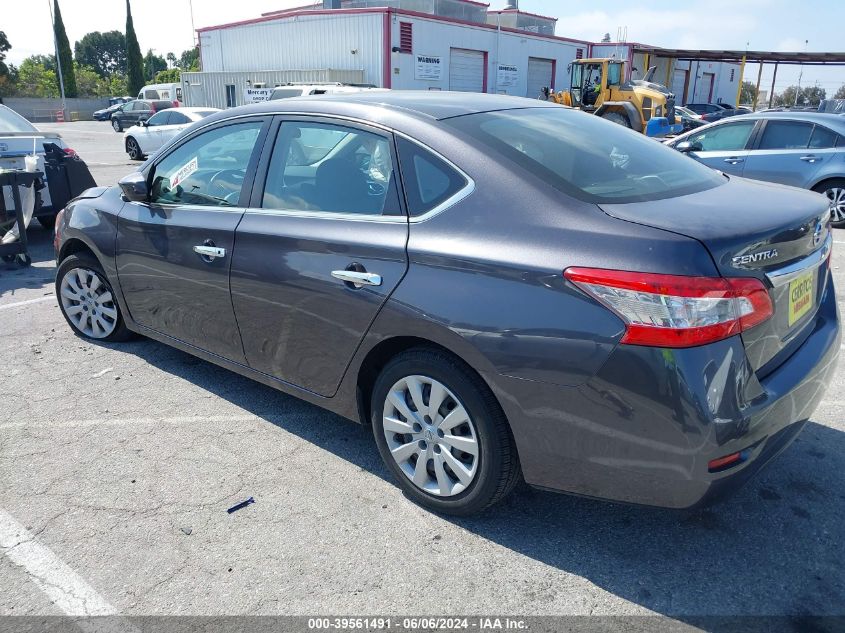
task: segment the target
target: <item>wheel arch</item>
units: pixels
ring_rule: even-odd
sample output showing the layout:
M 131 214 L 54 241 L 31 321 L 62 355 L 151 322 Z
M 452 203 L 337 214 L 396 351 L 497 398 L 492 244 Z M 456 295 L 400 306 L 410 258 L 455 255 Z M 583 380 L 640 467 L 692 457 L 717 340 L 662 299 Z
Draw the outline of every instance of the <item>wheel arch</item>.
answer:
M 827 174 L 811 184 L 808 188 L 814 190 L 824 184 L 830 181 L 841 181 L 845 184 L 845 174 L 841 175 L 827 175 Z
M 498 407 L 504 411 L 494 390 L 485 378 L 483 374 L 464 358 L 453 350 L 438 342 L 418 336 L 411 336 L 399 335 L 384 339 L 372 347 L 366 354 L 359 365 L 356 378 L 356 401 L 359 419 L 365 426 L 370 426 L 372 422 L 370 414 L 371 406 L 371 393 L 380 372 L 396 356 L 411 349 L 425 349 L 437 351 L 456 359 L 478 378 L 489 390 Z M 513 437 L 512 428 L 510 432 Z
M 88 254 L 92 257 L 102 266 L 102 262 L 92 247 L 82 239 L 77 237 L 73 237 L 67 239 L 62 245 L 57 257 L 57 261 L 60 263 L 69 256 L 75 254 L 84 253 Z
M 621 102 L 615 101 L 613 102 L 605 102 L 596 110 L 595 115 L 601 117 L 605 113 L 615 111 L 624 114 L 627 118 L 633 131 L 643 132 L 643 123 L 639 112 L 634 104 L 629 102 Z

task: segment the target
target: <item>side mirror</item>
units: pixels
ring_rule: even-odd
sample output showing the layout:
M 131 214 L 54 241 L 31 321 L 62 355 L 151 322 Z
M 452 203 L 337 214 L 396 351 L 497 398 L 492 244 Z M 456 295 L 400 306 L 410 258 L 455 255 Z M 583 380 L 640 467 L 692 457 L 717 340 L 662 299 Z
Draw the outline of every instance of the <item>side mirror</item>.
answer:
M 147 186 L 146 177 L 142 172 L 134 172 L 122 178 L 118 183 L 122 191 L 123 195 L 128 201 L 137 202 L 147 202 L 149 198 L 149 191 Z
M 142 127 L 147 127 L 148 125 L 148 120 L 140 120 L 138 124 Z
M 702 146 L 697 143 L 693 143 L 689 141 L 682 141 L 674 146 L 673 148 L 682 153 L 689 153 L 698 151 L 702 151 Z

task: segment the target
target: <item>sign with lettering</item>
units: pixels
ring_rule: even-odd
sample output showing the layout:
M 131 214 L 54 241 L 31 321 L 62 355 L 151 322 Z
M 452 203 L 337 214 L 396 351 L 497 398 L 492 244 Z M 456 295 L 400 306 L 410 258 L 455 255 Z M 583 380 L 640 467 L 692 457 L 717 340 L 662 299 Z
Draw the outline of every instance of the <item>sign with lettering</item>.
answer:
M 442 79 L 442 71 L 443 67 L 442 60 L 442 56 L 438 55 L 429 55 L 417 54 L 415 57 L 415 79 L 419 80 L 438 81 Z
M 499 63 L 497 70 L 497 89 L 501 90 L 516 86 L 518 79 L 518 67 L 514 65 Z
M 244 104 L 250 104 L 268 101 L 273 91 L 273 88 L 245 88 L 243 94 L 244 100 Z

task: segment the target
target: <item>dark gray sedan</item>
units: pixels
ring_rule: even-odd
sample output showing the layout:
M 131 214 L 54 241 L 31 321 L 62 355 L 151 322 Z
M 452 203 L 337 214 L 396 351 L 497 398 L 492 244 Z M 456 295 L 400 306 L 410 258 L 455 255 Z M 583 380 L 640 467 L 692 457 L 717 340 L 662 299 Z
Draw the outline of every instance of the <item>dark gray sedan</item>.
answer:
M 503 96 L 414 92 L 397 92 L 283 100 L 233 109 L 207 118 L 173 141 L 117 187 L 92 189 L 68 206 L 57 225 L 57 292 L 65 319 L 79 336 L 115 342 L 138 332 L 370 426 L 383 459 L 409 498 L 434 511 L 458 514 L 477 512 L 504 497 L 521 478 L 534 486 L 615 500 L 677 508 L 698 507 L 737 487 L 793 441 L 822 398 L 839 354 L 839 322 L 829 262 L 831 243 L 828 205 L 822 197 L 802 190 L 730 178 L 613 123 L 552 104 Z

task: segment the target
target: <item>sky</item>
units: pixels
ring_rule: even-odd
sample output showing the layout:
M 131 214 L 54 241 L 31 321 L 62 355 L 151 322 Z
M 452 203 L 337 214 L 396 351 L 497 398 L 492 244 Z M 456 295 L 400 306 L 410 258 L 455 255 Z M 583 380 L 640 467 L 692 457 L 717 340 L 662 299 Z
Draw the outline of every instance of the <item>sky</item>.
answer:
M 842 27 L 845 22 L 845 1 L 837 0 L 720 0 L 665 2 L 630 0 L 521 0 L 520 9 L 558 18 L 557 35 L 597 41 L 608 31 L 615 40 L 619 28 L 627 29 L 627 40 L 666 47 L 782 51 L 811 51 L 842 52 L 845 48 Z M 135 0 L 132 5 L 135 28 L 143 53 L 151 48 L 162 57 L 173 51 L 177 56 L 192 45 L 191 0 Z M 22 5 L 19 0 L 0 0 L 0 26 L 12 45 L 6 61 L 18 64 L 29 55 L 53 53 L 49 6 L 53 0 L 28 0 L 25 10 L 14 10 Z M 89 31 L 125 30 L 125 0 L 59 0 L 67 32 L 71 45 Z M 196 28 L 257 17 L 264 12 L 305 4 L 308 0 L 193 0 L 193 23 Z M 800 72 L 802 85 L 819 84 L 831 95 L 845 80 L 845 67 L 798 67 L 780 66 L 775 91 L 797 82 Z M 768 90 L 771 84 L 772 68 L 765 65 L 761 88 Z M 746 78 L 756 82 L 758 66 L 747 65 Z M 504 7 L 505 0 L 486 0 L 494 10 Z

